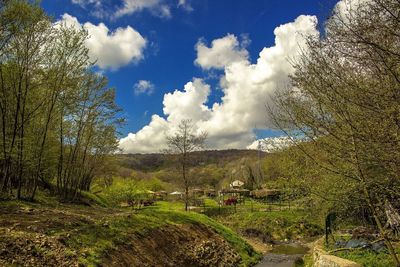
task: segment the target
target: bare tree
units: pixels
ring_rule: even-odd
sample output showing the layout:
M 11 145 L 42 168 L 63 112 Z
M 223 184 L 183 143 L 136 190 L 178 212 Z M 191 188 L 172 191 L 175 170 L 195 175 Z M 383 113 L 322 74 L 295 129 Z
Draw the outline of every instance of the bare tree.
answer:
M 188 169 L 190 161 L 190 154 L 195 151 L 204 148 L 205 141 L 207 137 L 207 133 L 205 132 L 196 133 L 193 124 L 191 120 L 182 120 L 179 125 L 177 130 L 172 136 L 167 136 L 168 152 L 179 155 L 179 162 L 181 170 L 182 176 L 182 181 L 184 185 L 185 189 L 185 211 L 187 211 L 188 207 L 189 182 L 188 175 Z

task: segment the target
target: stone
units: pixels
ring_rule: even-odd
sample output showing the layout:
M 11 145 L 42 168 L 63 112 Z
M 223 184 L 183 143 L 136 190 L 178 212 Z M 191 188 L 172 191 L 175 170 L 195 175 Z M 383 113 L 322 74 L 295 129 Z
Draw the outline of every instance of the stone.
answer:
M 371 247 L 371 244 L 365 240 L 361 239 L 351 239 L 346 243 L 345 248 L 367 248 Z

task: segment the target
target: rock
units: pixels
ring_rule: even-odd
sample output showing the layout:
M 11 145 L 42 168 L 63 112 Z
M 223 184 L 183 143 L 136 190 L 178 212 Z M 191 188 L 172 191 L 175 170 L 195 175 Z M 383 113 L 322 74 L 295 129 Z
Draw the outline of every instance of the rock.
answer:
M 367 248 L 371 247 L 371 244 L 365 240 L 361 239 L 351 239 L 346 243 L 345 248 Z
M 343 239 L 339 239 L 335 242 L 334 247 L 335 248 L 342 248 L 346 246 L 347 242 Z

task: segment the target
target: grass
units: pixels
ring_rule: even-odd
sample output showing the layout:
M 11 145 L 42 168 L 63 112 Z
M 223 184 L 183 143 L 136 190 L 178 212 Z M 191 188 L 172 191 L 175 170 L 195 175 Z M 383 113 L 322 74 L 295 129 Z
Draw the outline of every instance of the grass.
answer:
M 316 236 L 322 234 L 323 230 L 315 221 L 311 220 L 307 213 L 301 209 L 293 207 L 289 210 L 287 207 L 268 204 L 250 199 L 246 199 L 244 203 L 238 204 L 236 207 L 232 206 L 219 206 L 217 200 L 206 198 L 204 199 L 205 207 L 204 215 L 205 214 L 221 224 L 225 225 L 237 232 L 241 233 L 250 228 L 258 230 L 266 236 L 274 240 L 297 239 L 312 239 Z M 157 203 L 157 207 L 168 210 L 180 211 L 184 211 L 184 203 L 179 201 L 173 202 L 167 202 L 161 201 Z M 200 207 L 198 212 L 203 212 L 204 207 Z
M 275 240 L 296 239 L 308 239 L 320 235 L 322 231 L 321 227 L 310 221 L 304 212 L 300 210 L 284 210 L 280 211 L 256 211 L 238 212 L 225 215 L 217 215 L 212 217 L 217 221 L 239 232 L 242 232 L 249 228 L 256 229 L 263 233 L 265 235 Z
M 361 250 L 357 250 L 342 252 L 338 252 L 333 255 L 335 255 L 339 257 L 347 259 L 358 263 L 363 266 L 368 267 L 386 267 L 395 266 L 395 265 L 390 255 L 386 252 L 382 252 L 378 253 L 368 250 L 363 250 L 359 249 Z M 400 252 L 400 250 L 398 250 L 398 255 Z
M 386 267 L 395 266 L 395 265 L 390 255 L 386 249 L 378 253 L 368 249 L 357 248 L 355 249 L 347 250 L 332 252 L 333 255 L 353 261 L 358 263 L 362 266 L 369 267 Z M 351 235 L 347 234 L 335 234 L 335 240 L 345 240 L 347 241 L 351 239 Z M 325 251 L 336 250 L 332 242 L 330 245 L 325 244 L 324 246 Z M 400 248 L 397 247 L 396 250 L 398 255 L 400 255 Z

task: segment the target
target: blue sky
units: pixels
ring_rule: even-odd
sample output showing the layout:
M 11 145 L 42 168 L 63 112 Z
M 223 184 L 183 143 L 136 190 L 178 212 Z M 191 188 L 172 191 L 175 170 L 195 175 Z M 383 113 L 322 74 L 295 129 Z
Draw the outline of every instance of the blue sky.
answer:
M 202 104 L 211 110 L 215 102 L 223 105 L 222 97 L 227 94 L 230 86 L 221 84 L 230 62 L 217 66 L 219 63 L 194 63 L 199 57 L 199 41 L 203 48 L 212 49 L 212 41 L 224 38 L 237 44 L 229 47 L 237 57 L 245 58 L 247 65 L 256 63 L 263 48 L 273 47 L 275 43 L 274 29 L 278 26 L 293 22 L 301 15 L 317 16 L 319 29 L 337 1 L 289 0 L 224 0 L 121 0 L 117 1 L 83 0 L 43 0 L 41 6 L 57 20 L 61 20 L 63 15 L 67 14 L 82 26 L 96 28 L 102 22 L 108 29 L 107 34 L 111 36 L 116 30 L 124 31 L 129 27 L 140 36 L 136 39 L 127 37 L 128 46 L 130 40 L 137 43 L 135 52 L 128 53 L 125 60 L 121 59 L 113 63 L 108 63 L 112 54 L 105 59 L 103 65 L 97 68 L 107 76 L 111 86 L 116 88 L 117 103 L 123 108 L 127 123 L 121 130 L 121 137 L 125 137 L 130 133 L 134 140 L 127 152 L 151 152 L 151 150 L 133 148 L 147 145 L 138 141 L 134 135 L 153 122 L 152 115 L 156 114 L 168 122 L 172 122 L 173 118 L 168 119 L 168 114 L 163 113 L 163 102 L 165 94 L 172 93 L 177 89 L 181 92 L 185 85 L 195 77 L 201 79 L 199 86 L 207 85 L 206 99 Z M 213 138 L 227 139 L 229 135 L 223 137 L 219 132 L 230 131 L 233 139 L 237 134 L 238 142 L 230 140 L 225 143 L 213 140 L 210 148 L 244 147 L 243 141 L 252 135 L 258 138 L 278 135 L 276 131 L 271 130 L 269 126 L 260 124 L 260 120 L 255 120 L 260 125 L 253 125 L 260 130 L 253 131 L 244 127 L 236 132 L 232 129 L 220 130 Z M 109 43 L 105 42 L 95 54 L 102 57 Z M 162 144 L 162 136 L 157 136 L 158 140 Z M 207 119 L 201 120 L 208 120 L 212 115 L 206 114 Z M 114 44 L 118 52 L 118 44 Z M 89 26 L 83 26 L 87 21 Z M 242 134 L 248 135 L 245 139 Z M 165 125 L 164 121 L 159 123 Z

